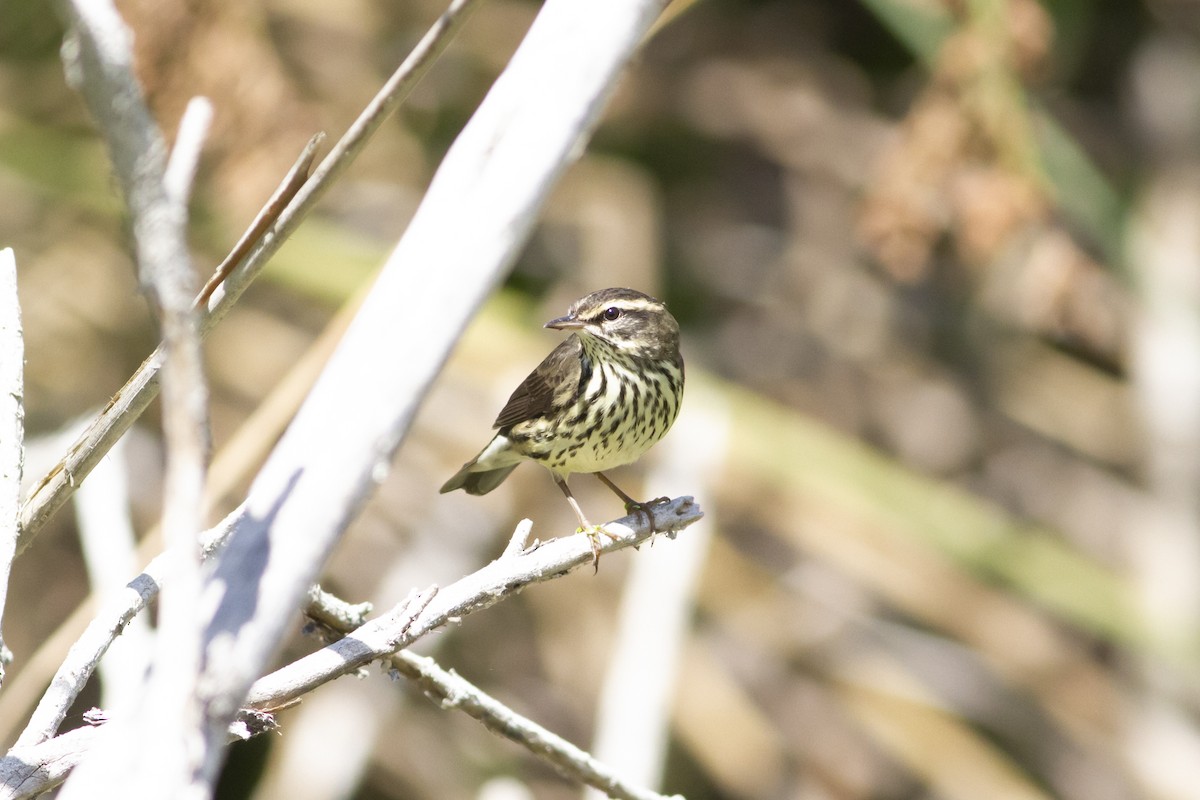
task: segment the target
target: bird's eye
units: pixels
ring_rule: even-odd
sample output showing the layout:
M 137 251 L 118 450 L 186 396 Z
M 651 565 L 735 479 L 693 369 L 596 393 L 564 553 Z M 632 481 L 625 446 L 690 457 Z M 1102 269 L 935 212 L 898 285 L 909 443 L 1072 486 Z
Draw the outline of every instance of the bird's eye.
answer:
M 608 307 L 603 313 L 603 318 L 607 321 L 613 321 L 619 318 L 622 313 L 620 309 L 616 307 Z

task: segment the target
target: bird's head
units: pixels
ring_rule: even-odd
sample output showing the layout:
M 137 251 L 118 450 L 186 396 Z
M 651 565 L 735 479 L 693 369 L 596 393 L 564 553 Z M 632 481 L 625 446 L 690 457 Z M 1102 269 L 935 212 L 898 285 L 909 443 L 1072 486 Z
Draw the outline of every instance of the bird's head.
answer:
M 547 322 L 545 328 L 578 331 L 584 338 L 589 337 L 607 343 L 626 355 L 639 358 L 675 358 L 678 351 L 679 339 L 679 326 L 664 304 L 657 299 L 638 291 L 626 288 L 610 288 L 594 292 L 576 301 L 566 315 Z

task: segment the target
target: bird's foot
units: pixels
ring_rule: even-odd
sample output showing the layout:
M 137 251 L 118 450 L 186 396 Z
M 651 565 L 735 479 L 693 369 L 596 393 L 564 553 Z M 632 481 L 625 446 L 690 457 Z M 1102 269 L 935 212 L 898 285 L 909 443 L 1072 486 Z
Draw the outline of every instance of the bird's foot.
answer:
M 603 526 L 597 525 L 591 525 L 586 528 L 582 527 L 578 528 L 578 532 L 583 533 L 587 536 L 591 547 L 592 555 L 592 563 L 595 575 L 598 573 L 598 568 L 601 552 L 599 537 L 602 534 L 615 541 L 619 539 L 619 535 L 607 531 Z
M 646 515 L 647 524 L 652 534 L 657 532 L 654 523 L 654 517 L 650 507 L 671 502 L 671 498 L 665 496 L 656 498 L 652 500 L 642 502 L 630 500 L 625 503 L 625 509 L 628 514 L 642 513 Z

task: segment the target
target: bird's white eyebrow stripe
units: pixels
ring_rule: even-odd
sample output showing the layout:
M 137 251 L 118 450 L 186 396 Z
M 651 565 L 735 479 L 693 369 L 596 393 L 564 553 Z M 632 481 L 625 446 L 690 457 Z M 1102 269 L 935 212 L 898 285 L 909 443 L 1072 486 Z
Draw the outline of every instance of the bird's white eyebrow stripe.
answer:
M 600 315 L 609 308 L 615 307 L 627 311 L 642 311 L 651 309 L 660 304 L 638 298 L 634 299 L 621 298 L 605 303 L 598 307 L 592 316 Z

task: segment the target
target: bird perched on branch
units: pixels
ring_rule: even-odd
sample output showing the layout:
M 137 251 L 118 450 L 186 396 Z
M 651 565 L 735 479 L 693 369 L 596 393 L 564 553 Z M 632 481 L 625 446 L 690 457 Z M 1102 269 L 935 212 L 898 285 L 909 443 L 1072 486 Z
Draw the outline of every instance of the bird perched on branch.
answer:
M 610 288 L 591 293 L 572 304 L 567 314 L 545 323 L 546 328 L 572 331 L 515 390 L 493 424 L 498 432 L 482 450 L 441 487 L 442 494 L 461 488 L 471 495 L 483 495 L 495 489 L 523 460 L 537 461 L 547 468 L 568 500 L 592 546 L 594 567 L 599 559 L 598 533 L 610 534 L 589 522 L 566 484 L 571 473 L 593 473 L 624 501 L 627 512 L 644 511 L 655 501 L 639 503 L 616 486 L 602 471 L 634 462 L 667 433 L 679 411 L 684 387 L 684 365 L 679 349 L 679 325 L 660 300 L 628 288 Z

